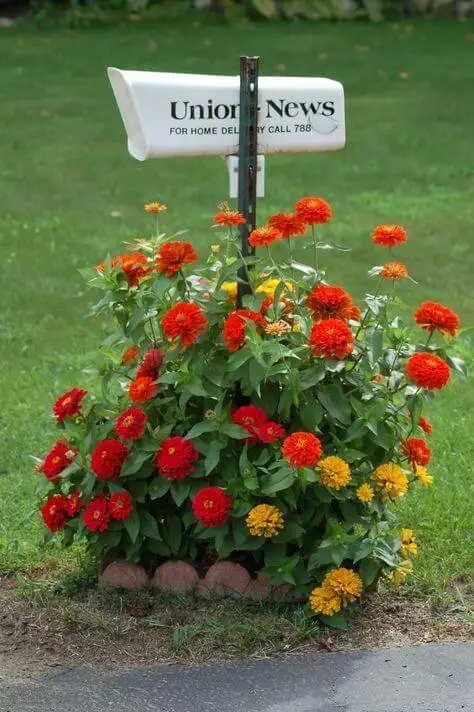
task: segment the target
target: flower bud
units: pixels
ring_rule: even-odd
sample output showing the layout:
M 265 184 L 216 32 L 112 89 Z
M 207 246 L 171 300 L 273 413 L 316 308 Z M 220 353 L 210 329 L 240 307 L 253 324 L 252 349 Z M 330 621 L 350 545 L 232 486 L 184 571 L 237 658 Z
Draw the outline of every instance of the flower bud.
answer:
M 211 245 L 211 249 L 212 253 L 216 254 L 219 253 L 220 249 L 220 245 L 216 244 L 212 244 L 214 245 Z
M 209 421 L 214 421 L 216 418 L 216 414 L 214 410 L 209 409 L 208 411 L 207 409 L 204 415 L 205 419 Z

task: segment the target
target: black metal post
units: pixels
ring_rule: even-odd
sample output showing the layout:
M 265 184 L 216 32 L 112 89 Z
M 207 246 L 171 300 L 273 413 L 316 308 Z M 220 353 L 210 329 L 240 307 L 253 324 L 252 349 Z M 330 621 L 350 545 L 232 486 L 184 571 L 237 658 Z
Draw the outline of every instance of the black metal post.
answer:
M 240 225 L 241 249 L 244 258 L 255 253 L 249 244 L 248 239 L 250 232 L 256 227 L 256 193 L 257 171 L 257 137 L 258 105 L 258 79 L 259 57 L 240 56 L 240 102 L 239 135 L 238 197 L 238 209 L 244 216 L 247 222 Z M 242 266 L 238 273 L 238 288 L 237 305 L 241 309 L 243 296 L 251 292 L 247 270 Z

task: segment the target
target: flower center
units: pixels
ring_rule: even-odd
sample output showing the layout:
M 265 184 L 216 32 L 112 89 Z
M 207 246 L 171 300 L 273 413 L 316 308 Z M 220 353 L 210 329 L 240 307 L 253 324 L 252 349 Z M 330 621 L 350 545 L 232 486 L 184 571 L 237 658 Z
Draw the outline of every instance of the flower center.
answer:
M 175 453 L 175 449 L 174 447 L 170 447 L 168 450 L 168 454 L 171 455 L 173 455 Z
M 204 503 L 204 508 L 208 510 L 213 508 L 214 504 L 215 503 L 211 500 L 205 500 Z
M 96 521 L 97 520 L 99 519 L 101 515 L 99 510 L 96 510 L 95 512 L 94 510 L 93 517 Z
M 53 464 L 58 464 L 56 463 L 60 462 L 60 458 L 59 456 L 55 456 L 52 461 Z
M 134 418 L 131 414 L 124 419 L 123 423 L 125 426 L 129 426 L 133 424 L 134 422 Z
M 62 405 L 65 406 L 69 405 L 72 401 L 72 398 L 69 396 L 62 401 Z

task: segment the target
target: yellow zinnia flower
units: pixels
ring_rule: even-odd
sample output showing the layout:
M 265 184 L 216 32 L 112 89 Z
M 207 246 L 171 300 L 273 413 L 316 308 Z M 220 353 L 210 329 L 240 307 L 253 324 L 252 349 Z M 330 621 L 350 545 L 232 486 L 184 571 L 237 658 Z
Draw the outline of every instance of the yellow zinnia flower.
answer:
M 238 286 L 237 282 L 223 282 L 220 289 L 228 294 L 229 300 L 234 303 L 237 299 Z
M 394 500 L 398 497 L 407 493 L 408 489 L 408 480 L 402 469 L 399 465 L 390 463 L 384 464 L 377 467 L 371 479 L 375 481 L 377 491 L 382 491 L 384 500 L 389 499 Z
M 156 214 L 167 210 L 167 206 L 164 204 L 157 202 L 151 202 L 144 205 L 144 210 L 148 213 L 152 213 Z
M 415 464 L 415 476 L 422 486 L 429 486 L 433 481 L 433 476 L 430 475 L 425 467 L 417 464 Z
M 323 582 L 323 586 L 331 588 L 341 598 L 343 606 L 354 601 L 362 595 L 363 584 L 359 575 L 353 570 L 342 567 L 334 570 L 327 573 Z
M 319 461 L 318 466 L 320 470 L 320 482 L 327 487 L 337 490 L 347 485 L 351 479 L 350 466 L 341 458 L 337 456 L 329 456 Z
M 404 582 L 406 576 L 412 573 L 413 567 L 413 562 L 409 559 L 401 562 L 388 576 L 388 580 L 391 585 L 397 586 Z
M 278 534 L 279 530 L 284 529 L 284 522 L 282 513 L 276 506 L 265 504 L 260 504 L 251 509 L 246 519 L 246 523 L 251 535 L 256 536 L 260 536 L 269 538 Z
M 413 531 L 413 530 L 404 527 L 401 531 L 402 544 L 401 549 L 401 553 L 406 560 L 410 555 L 417 556 L 417 545 Z
M 341 607 L 341 598 L 329 587 L 323 585 L 314 589 L 311 593 L 309 599 L 309 604 L 314 613 L 328 615 L 330 616 L 340 611 Z
M 375 495 L 373 488 L 367 483 L 363 483 L 356 491 L 356 496 L 361 502 L 368 503 L 372 500 Z
M 257 293 L 264 293 L 268 296 L 273 298 L 276 290 L 279 285 L 282 281 L 279 279 L 268 279 L 258 286 L 256 290 Z M 294 288 L 290 282 L 285 282 L 285 287 L 287 291 L 291 292 Z

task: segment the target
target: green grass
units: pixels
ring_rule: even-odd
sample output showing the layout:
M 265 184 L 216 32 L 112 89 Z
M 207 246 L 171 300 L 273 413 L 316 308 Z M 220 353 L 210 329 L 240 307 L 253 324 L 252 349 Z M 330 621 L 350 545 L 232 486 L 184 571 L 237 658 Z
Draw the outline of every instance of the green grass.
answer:
M 289 208 L 300 195 L 317 194 L 332 202 L 335 219 L 325 233 L 354 249 L 351 253 L 326 253 L 330 277 L 360 297 L 364 291 L 366 269 L 384 258 L 367 237 L 378 222 L 399 222 L 407 228 L 410 241 L 400 252 L 420 286 L 407 285 L 402 296 L 413 305 L 425 298 L 435 298 L 458 310 L 465 325 L 474 322 L 472 294 L 472 230 L 474 223 L 474 170 L 470 154 L 474 97 L 472 91 L 473 23 L 422 23 L 409 26 L 350 24 L 286 24 L 227 27 L 222 25 L 148 24 L 137 22 L 122 27 L 83 31 L 18 29 L 1 30 L 0 77 L 4 99 L 0 107 L 3 142 L 0 169 L 0 267 L 1 273 L 0 316 L 0 432 L 0 571 L 22 571 L 57 553 L 56 544 L 41 545 L 42 530 L 35 509 L 35 482 L 30 455 L 43 451 L 53 439 L 49 404 L 68 386 L 87 383 L 86 369 L 93 365 L 102 325 L 84 317 L 91 301 L 77 270 L 119 250 L 122 240 L 146 234 L 148 224 L 140 208 L 145 201 L 159 198 L 169 204 L 168 229 L 190 228 L 190 239 L 200 246 L 211 242 L 210 218 L 218 201 L 226 198 L 227 176 L 224 163 L 216 157 L 134 162 L 127 154 L 124 132 L 105 74 L 106 65 L 169 71 L 237 73 L 240 53 L 260 53 L 264 74 L 325 75 L 343 81 L 347 97 L 347 148 L 337 154 L 272 156 L 267 159 L 267 196 L 259 206 L 261 221 L 272 211 Z M 453 576 L 460 576 L 473 561 L 468 538 L 472 530 L 473 391 L 458 381 L 443 393 L 430 415 L 435 427 L 433 436 L 435 488 L 414 494 L 402 507 L 403 521 L 418 531 L 421 551 L 412 584 L 416 591 L 442 597 Z

